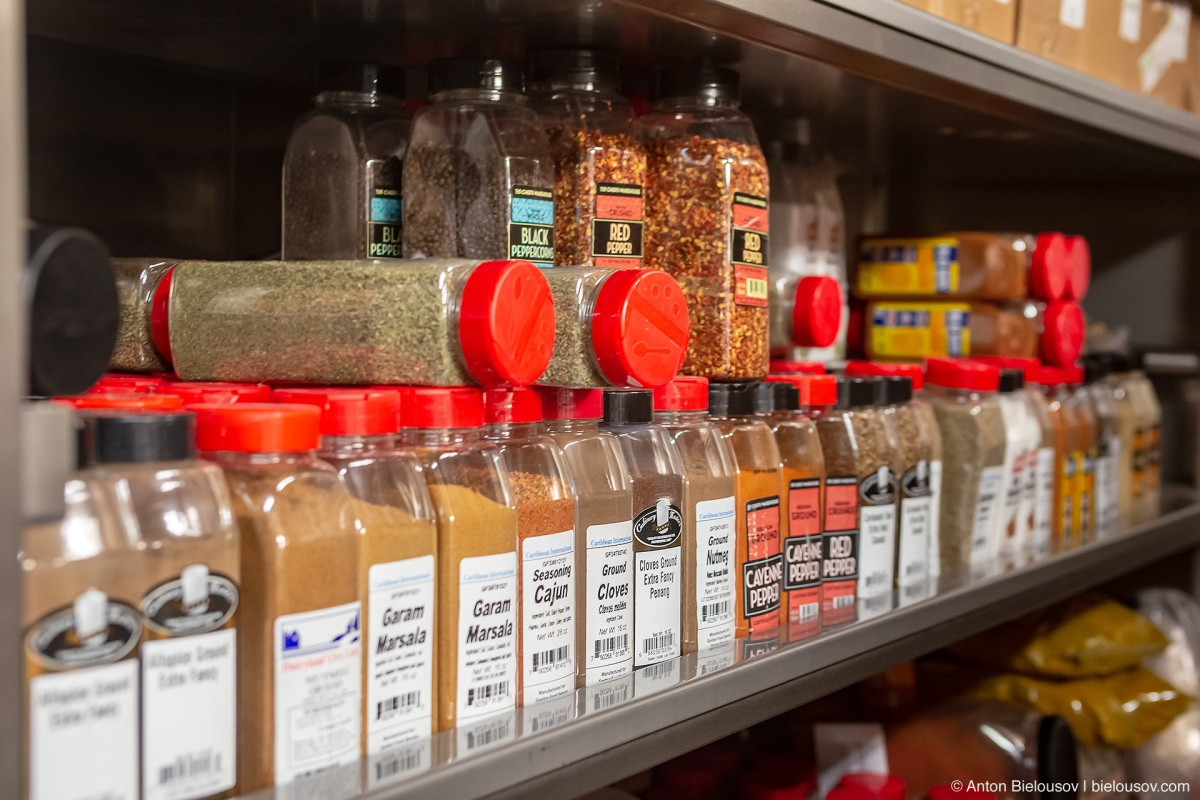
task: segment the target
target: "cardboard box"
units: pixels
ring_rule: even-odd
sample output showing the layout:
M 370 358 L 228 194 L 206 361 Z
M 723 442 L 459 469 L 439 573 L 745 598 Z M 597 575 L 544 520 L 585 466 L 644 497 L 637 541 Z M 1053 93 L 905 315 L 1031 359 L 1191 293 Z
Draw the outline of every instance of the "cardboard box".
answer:
M 959 25 L 1008 44 L 1013 44 L 1015 40 L 1017 13 L 1017 0 L 902 0 L 909 4 Z

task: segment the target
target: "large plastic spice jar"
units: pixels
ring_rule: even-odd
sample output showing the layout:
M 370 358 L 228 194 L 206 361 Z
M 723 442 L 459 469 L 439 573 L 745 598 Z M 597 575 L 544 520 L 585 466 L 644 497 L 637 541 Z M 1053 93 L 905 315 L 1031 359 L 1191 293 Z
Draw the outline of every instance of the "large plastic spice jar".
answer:
M 581 49 L 557 49 L 534 52 L 531 63 L 530 101 L 542 118 L 555 164 L 555 262 L 560 265 L 578 265 L 620 268 L 642 266 L 644 239 L 643 209 L 647 167 L 645 150 L 635 134 L 632 107 L 619 93 L 618 63 L 615 53 Z
M 642 667 L 678 657 L 682 652 L 682 631 L 684 600 L 683 575 L 696 568 L 693 555 L 683 547 L 687 522 L 683 515 L 684 470 L 679 452 L 669 432 L 653 423 L 652 392 L 645 390 L 607 390 L 604 395 L 603 429 L 613 434 L 617 439 L 629 470 L 632 484 L 634 570 L 634 668 Z
M 999 386 L 999 369 L 977 362 L 936 358 L 927 361 L 925 383 L 942 438 L 943 460 L 940 538 L 941 572 L 954 575 L 958 580 L 982 578 L 992 571 L 991 538 L 995 515 L 1000 512 L 1004 487 L 1004 456 L 1007 443 L 1004 422 L 996 396 Z
M 175 261 L 152 259 L 127 259 L 119 258 L 112 261 L 120 309 L 116 344 L 110 361 L 112 368 L 137 372 L 152 372 L 169 370 L 169 365 L 157 351 L 152 337 L 152 322 L 153 306 L 159 281 L 175 265 Z
M 1047 415 L 1053 433 L 1054 445 L 1053 510 L 1051 524 L 1051 549 L 1053 553 L 1060 553 L 1071 547 L 1074 540 L 1074 519 L 1075 497 L 1077 489 L 1075 457 L 1078 425 L 1070 397 L 1065 370 L 1059 367 L 1043 366 L 1039 373 L 1039 382 L 1045 395 Z
M 437 579 L 438 631 L 436 641 L 438 688 L 437 730 L 460 727 L 460 744 L 470 731 L 468 724 L 513 709 L 517 698 L 518 614 L 519 603 L 517 514 L 499 449 L 483 440 L 484 407 L 482 391 L 467 387 L 445 388 L 414 387 L 402 394 L 399 447 L 415 454 L 426 481 L 438 520 Z
M 1118 383 L 1132 403 L 1136 423 L 1133 450 L 1132 477 L 1132 508 L 1134 521 L 1143 522 L 1156 516 L 1160 509 L 1161 487 L 1161 440 L 1162 410 L 1153 386 L 1144 373 L 1132 358 L 1121 355 L 1113 367 Z
M 176 373 L 185 380 L 266 381 L 326 384 L 527 384 L 539 378 L 549 362 L 554 343 L 554 315 L 550 291 L 540 271 L 525 261 L 432 260 L 409 262 L 187 262 L 179 264 L 157 290 L 168 295 L 153 332 L 158 349 L 171 360 Z
M 358 598 L 358 538 L 350 497 L 334 469 L 314 455 L 320 444 L 320 410 L 312 405 L 200 404 L 190 408 L 196 415 L 196 442 L 202 456 L 223 468 L 241 538 L 241 591 L 238 627 L 238 769 L 240 790 L 251 791 L 294 780 L 334 766 L 356 762 L 360 754 L 362 611 Z M 306 724 L 311 714 L 321 714 L 324 723 L 319 729 Z
M 114 505 L 111 494 L 90 492 L 88 485 L 72 476 L 79 460 L 75 412 L 56 403 L 24 403 L 20 416 L 21 604 L 9 614 L 20 613 L 22 627 L 24 784 L 30 797 L 85 797 L 100 792 L 112 797 L 136 798 L 139 784 L 139 646 L 144 632 L 138 605 L 147 583 L 149 552 L 134 548 L 135 530 L 127 505 Z M 16 719 L 10 719 L 10 731 L 17 728 Z
M 1037 445 L 1031 441 L 1029 411 L 1024 390 L 1024 371 L 1020 369 L 1001 367 L 997 398 L 1004 423 L 1006 439 L 1004 466 L 1004 485 L 999 512 L 994 518 L 992 556 L 1000 571 L 1008 571 L 1026 562 L 1032 543 L 1032 532 L 1025 523 L 1029 511 L 1023 508 L 1028 469 L 1033 468 L 1034 455 L 1029 451 Z M 1040 426 L 1037 438 L 1040 445 Z
M 1072 454 L 1075 464 L 1075 489 L 1073 510 L 1072 545 L 1076 547 L 1095 540 L 1095 466 L 1097 450 L 1097 418 L 1088 393 L 1084 387 L 1084 371 L 1082 367 L 1072 366 L 1063 369 L 1067 394 L 1066 400 L 1074 415 L 1076 426 Z
M 1120 420 L 1116 401 L 1106 382 L 1109 372 L 1107 359 L 1085 358 L 1084 363 L 1084 385 L 1081 390 L 1086 396 L 1092 407 L 1096 422 L 1094 488 L 1095 539 L 1108 538 L 1116 534 L 1119 528 L 1119 472 L 1121 456 Z
M 553 356 L 538 382 L 542 385 L 579 388 L 615 386 L 652 387 L 664 385 L 676 375 L 685 357 L 689 331 L 687 301 L 675 280 L 665 273 L 649 269 L 621 270 L 587 267 L 559 267 L 543 269 L 554 301 L 555 334 Z
M 450 59 L 436 62 L 430 70 L 430 103 L 414 116 L 410 149 L 404 163 L 404 255 L 408 258 L 464 257 L 486 259 L 522 259 L 550 267 L 555 260 L 554 164 L 540 118 L 526 101 L 524 71 L 520 64 L 494 59 Z
M 1044 233 L 1039 235 L 963 232 L 922 238 L 886 237 L 866 237 L 859 243 L 856 294 L 862 298 L 911 296 L 930 297 L 949 297 L 995 301 L 1013 301 L 1031 297 L 1047 301 L 1062 300 L 1065 295 L 1072 264 L 1067 238 L 1059 233 Z
M 542 431 L 560 446 L 576 498 L 576 617 L 576 684 L 591 685 L 629 676 L 633 665 L 633 620 L 634 564 L 632 524 L 633 506 L 631 477 L 618 440 L 611 434 L 598 428 L 603 412 L 603 391 L 599 390 L 540 389 L 543 416 Z
M 694 552 L 695 574 L 683 574 L 684 597 L 692 599 L 683 610 L 683 631 L 684 649 L 708 650 L 732 643 L 736 635 L 736 587 L 738 572 L 736 567 L 735 480 L 736 469 L 733 456 L 720 430 L 708 419 L 709 387 L 707 379 L 696 377 L 682 377 L 654 390 L 654 418 L 672 437 L 682 460 L 684 472 L 684 548 Z
M 433 676 L 437 673 L 434 652 L 436 523 L 431 501 L 415 457 L 394 448 L 400 398 L 397 391 L 362 389 L 277 389 L 274 398 L 283 403 L 314 405 L 321 409 L 321 442 L 317 455 L 335 468 L 353 499 L 351 504 L 359 535 L 357 585 L 364 618 L 364 641 L 368 643 L 363 659 L 363 752 L 370 755 L 432 735 L 436 694 Z
M 196 459 L 193 415 L 185 413 L 141 414 L 103 410 L 83 412 L 86 468 L 80 475 L 96 493 L 109 493 L 115 505 L 127 503 L 135 524 L 134 545 L 147 554 L 144 590 L 138 600 L 144 623 L 141 717 L 143 786 L 154 786 L 196 752 L 211 752 L 215 769 L 206 773 L 178 775 L 172 785 L 185 798 L 219 797 L 237 783 L 237 615 L 239 607 L 240 562 L 239 541 L 226 484 L 219 467 Z M 181 731 L 180 718 L 190 721 Z
M 760 378 L 767 373 L 769 350 L 768 307 L 768 250 L 769 178 L 765 160 L 750 119 L 739 110 L 739 77 L 733 70 L 701 64 L 660 74 L 658 98 L 651 112 L 638 120 L 648 159 L 645 265 L 663 269 L 676 277 L 688 299 L 692 336 L 683 370 L 686 374 L 724 380 Z
M 321 65 L 314 107 L 294 126 L 285 151 L 282 178 L 282 258 L 291 260 L 401 258 L 402 254 L 402 217 L 401 194 L 402 162 L 408 145 L 409 119 L 404 110 L 405 75 L 399 68 L 372 64 L 332 63 Z

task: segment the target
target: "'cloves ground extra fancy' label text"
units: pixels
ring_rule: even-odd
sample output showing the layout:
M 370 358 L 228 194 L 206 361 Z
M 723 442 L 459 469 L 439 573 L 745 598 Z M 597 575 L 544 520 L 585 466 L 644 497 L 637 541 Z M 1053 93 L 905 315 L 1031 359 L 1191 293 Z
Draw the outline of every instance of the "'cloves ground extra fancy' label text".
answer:
M 858 595 L 860 599 L 885 594 L 890 596 L 893 586 L 896 545 L 896 505 L 898 497 L 898 477 L 886 466 L 881 465 L 877 470 L 863 477 L 859 485 L 859 566 Z
M 592 225 L 592 254 L 595 266 L 615 268 L 642 267 L 643 247 L 643 187 L 635 184 L 596 182 L 595 213 Z
M 735 501 L 733 496 L 713 500 L 701 501 L 696 504 L 696 591 L 697 647 L 702 651 L 733 641 L 736 632 L 734 610 L 735 580 L 734 571 Z
M 511 218 L 509 226 L 509 258 L 529 261 L 541 266 L 554 266 L 554 202 L 552 189 L 517 185 L 512 188 L 511 205 Z
M 584 641 L 586 664 L 585 680 L 588 686 L 631 674 L 633 662 L 633 629 L 634 565 L 632 520 L 620 522 L 595 525 L 587 527 L 585 620 L 586 634 Z
M 782 585 L 782 556 L 780 552 L 780 499 L 777 495 L 750 500 L 745 507 L 747 558 L 742 567 L 742 607 L 740 611 L 749 626 L 749 635 L 759 637 L 775 631 L 778 627 Z
M 635 542 L 635 589 L 634 608 L 635 668 L 678 657 L 681 651 L 682 572 L 680 540 L 683 526 L 680 509 L 667 498 L 661 498 L 657 504 L 644 510 L 634 518 L 633 531 Z
M 402 231 L 402 203 L 401 182 L 402 164 L 398 158 L 392 157 L 384 160 L 369 160 L 366 165 L 367 187 L 366 221 L 368 234 L 365 258 L 403 258 Z
M 734 303 L 741 305 L 765 307 L 768 303 L 768 270 L 769 220 L 767 198 L 735 191 L 731 203 L 732 226 L 730 237 L 729 259 L 734 269 L 735 284 L 734 291 Z
M 858 558 L 859 548 L 858 513 L 858 477 L 853 475 L 826 477 L 825 528 L 822 534 L 823 545 L 822 576 L 822 610 L 823 622 L 826 626 L 855 621 L 857 617 L 857 592 L 859 572 Z
M 493 555 L 463 558 L 459 566 L 459 601 L 456 714 L 459 721 L 491 715 L 514 708 L 516 699 L 517 655 L 517 555 L 515 551 Z
M 790 479 L 788 489 L 788 511 L 786 535 L 783 548 L 784 561 L 782 582 L 789 641 L 805 638 L 820 631 L 821 573 L 823 549 L 820 525 L 820 478 Z
M 523 704 L 529 705 L 572 693 L 575 685 L 574 653 L 575 623 L 575 579 L 574 530 L 526 538 L 521 543 L 521 575 L 522 593 L 521 629 Z
M 927 563 L 929 551 L 929 531 L 932 517 L 929 461 L 921 459 L 900 478 L 900 517 L 896 567 L 898 571 L 895 576 L 902 600 L 913 600 L 922 599 L 928 587 Z

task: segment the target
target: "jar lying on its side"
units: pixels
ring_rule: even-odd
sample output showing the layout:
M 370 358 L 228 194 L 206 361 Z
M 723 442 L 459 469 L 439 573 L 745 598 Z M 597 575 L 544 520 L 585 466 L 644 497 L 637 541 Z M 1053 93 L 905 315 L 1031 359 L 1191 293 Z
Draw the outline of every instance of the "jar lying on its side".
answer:
M 169 362 L 157 351 L 152 332 L 152 320 L 156 290 L 161 279 L 177 262 L 167 260 L 118 258 L 113 260 L 120 310 L 117 341 L 111 360 L 111 366 L 116 369 L 137 372 L 153 372 L 169 370 Z

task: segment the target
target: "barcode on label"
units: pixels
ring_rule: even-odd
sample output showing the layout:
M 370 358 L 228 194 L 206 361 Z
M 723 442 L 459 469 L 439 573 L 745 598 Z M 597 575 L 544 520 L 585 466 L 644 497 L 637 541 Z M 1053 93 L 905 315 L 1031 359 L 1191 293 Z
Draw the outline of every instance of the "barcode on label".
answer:
M 629 683 L 622 683 L 621 685 L 613 687 L 610 691 L 603 693 L 597 693 L 593 699 L 593 710 L 597 711 L 607 709 L 619 704 L 626 702 L 629 698 Z
M 509 720 L 506 719 L 498 724 L 495 724 L 479 732 L 472 731 L 467 733 L 466 740 L 468 750 L 489 745 L 494 742 L 507 738 L 509 735 Z
M 196 776 L 209 774 L 220 770 L 222 762 L 221 754 L 215 753 L 211 750 L 206 750 L 199 753 L 181 756 L 168 764 L 159 767 L 158 774 L 158 785 L 165 786 L 179 780 Z
M 799 610 L 799 620 L 802 622 L 810 622 L 816 620 L 819 615 L 819 605 L 816 603 L 810 603 L 801 606 Z
M 644 652 L 649 652 L 664 648 L 673 647 L 675 639 L 675 633 L 672 631 L 665 631 L 653 635 L 644 639 L 642 644 Z
M 852 595 L 844 595 L 842 596 L 835 596 L 832 600 L 832 608 L 839 609 L 855 605 L 855 597 Z
M 622 634 L 620 635 L 599 639 L 594 642 L 595 646 L 595 657 L 606 655 L 615 651 L 627 649 L 628 645 L 629 634 Z
M 474 706 L 478 707 L 487 705 L 493 700 L 499 700 L 507 697 L 510 690 L 510 681 L 505 680 L 500 682 L 479 687 L 473 687 L 468 690 L 468 706 Z
M 865 582 L 867 586 L 872 586 L 885 583 L 887 578 L 883 575 L 877 575 L 868 575 Z
M 565 645 L 555 649 L 534 653 L 532 659 L 532 668 L 536 671 L 542 666 L 552 665 L 568 659 L 569 655 L 569 645 Z
M 376 763 L 376 780 L 382 780 L 401 773 L 415 770 L 422 766 L 421 751 L 417 750 L 403 755 L 399 755 Z
M 725 600 L 717 603 L 706 604 L 702 606 L 701 621 L 706 621 L 710 619 L 726 616 L 729 612 L 729 601 Z
M 377 703 L 376 716 L 377 721 L 391 718 L 402 711 L 419 705 L 421 691 L 415 691 L 388 698 Z

